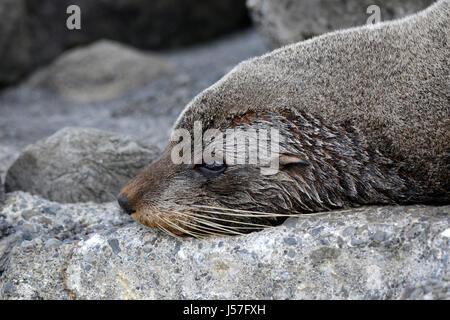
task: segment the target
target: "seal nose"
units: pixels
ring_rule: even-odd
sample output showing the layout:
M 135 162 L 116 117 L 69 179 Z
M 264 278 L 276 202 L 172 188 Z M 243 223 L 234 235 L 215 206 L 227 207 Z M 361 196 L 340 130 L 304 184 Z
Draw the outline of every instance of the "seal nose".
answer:
M 118 202 L 120 206 L 126 213 L 130 215 L 137 211 L 133 208 L 132 208 L 128 202 L 127 196 L 125 194 L 121 193 L 119 193 L 119 194 L 117 197 Z

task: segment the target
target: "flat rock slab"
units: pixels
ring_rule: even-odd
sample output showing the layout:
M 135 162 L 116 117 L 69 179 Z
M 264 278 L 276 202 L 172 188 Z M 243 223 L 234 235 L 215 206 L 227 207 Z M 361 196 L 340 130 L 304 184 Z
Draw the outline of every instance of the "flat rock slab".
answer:
M 9 241 L 8 259 L 3 259 L 3 274 L 0 281 L 0 298 L 7 299 L 401 299 L 450 299 L 449 284 L 450 206 L 436 207 L 420 206 L 366 207 L 345 211 L 303 216 L 289 219 L 281 226 L 243 236 L 200 239 L 178 239 L 132 222 L 114 226 L 105 220 L 105 228 L 63 240 L 44 239 L 44 234 L 35 233 L 27 240 Z M 20 192 L 8 195 L 7 203 L 0 213 L 8 223 L 16 225 L 25 219 L 30 208 L 56 206 L 57 215 L 70 217 L 76 212 L 77 220 L 84 215 L 91 217 L 93 212 L 96 217 L 123 217 L 120 212 L 107 204 L 99 205 L 55 204 Z M 37 223 L 45 214 L 40 213 L 28 219 L 27 224 Z M 86 219 L 85 229 L 100 221 Z M 0 246 L 14 235 L 17 231 L 0 241 Z M 28 204 L 23 208 L 19 207 L 22 202 Z
M 5 185 L 8 192 L 21 190 L 37 194 L 54 201 L 65 202 L 85 202 L 90 201 L 101 202 L 112 201 L 123 186 L 160 155 L 158 148 L 142 140 L 127 135 L 103 131 L 91 128 L 68 127 L 60 130 L 53 135 L 27 147 L 9 169 L 6 176 Z

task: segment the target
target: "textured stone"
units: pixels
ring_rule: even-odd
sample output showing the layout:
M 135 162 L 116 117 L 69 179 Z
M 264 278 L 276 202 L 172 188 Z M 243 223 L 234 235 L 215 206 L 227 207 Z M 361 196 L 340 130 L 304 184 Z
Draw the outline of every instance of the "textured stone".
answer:
M 25 24 L 26 18 L 26 12 L 23 0 L 2 0 L 0 3 L 0 87 L 17 82 L 24 74 L 30 70 L 32 63 L 32 59 L 30 49 L 29 35 Z
M 352 27 L 366 24 L 368 19 L 374 12 L 367 13 L 367 8 L 372 5 L 377 5 L 380 9 L 381 17 L 381 21 L 385 21 L 400 18 L 421 10 L 432 4 L 434 0 L 349 0 L 299 0 L 295 1 L 289 0 L 247 0 L 247 5 L 250 9 L 252 18 L 266 37 L 269 43 L 273 47 L 278 47 L 310 38 L 330 31 Z
M 0 177 L 0 207 L 3 203 L 5 198 L 4 183 L 3 185 L 1 174 Z
M 36 37 L 40 38 L 42 43 L 52 43 L 52 50 L 69 47 L 94 41 L 100 39 L 110 39 L 130 44 L 137 47 L 146 48 L 152 48 L 171 47 L 190 44 L 201 41 L 205 41 L 247 25 L 248 21 L 245 0 L 223 0 L 219 1 L 201 0 L 190 1 L 180 0 L 103 0 L 99 1 L 83 0 L 42 0 L 38 2 L 34 0 L 26 0 L 30 28 L 34 30 Z M 65 23 L 68 16 L 66 10 L 69 5 L 76 5 L 80 7 L 81 13 L 81 30 L 67 30 Z M 52 52 L 46 52 L 46 56 L 50 56 Z
M 249 21 L 244 0 L 223 0 L 219 1 L 201 0 L 192 1 L 178 0 L 103 0 L 99 1 L 83 0 L 1 0 L 0 8 L 0 87 L 15 82 L 37 67 L 47 64 L 67 49 L 86 44 L 102 39 L 108 39 L 118 41 L 144 49 L 155 49 L 182 46 L 209 40 L 247 26 Z M 81 13 L 81 29 L 69 30 L 65 24 L 69 16 L 66 9 L 72 5 L 79 6 Z
M 131 223 L 132 219 L 128 215 L 123 214 L 116 203 L 101 204 L 89 203 L 68 204 L 64 205 L 46 200 L 23 192 L 16 192 L 9 195 L 4 208 L 0 208 L 0 275 L 4 271 L 9 258 L 9 254 L 16 245 L 26 251 L 33 250 L 36 241 L 48 250 L 61 247 L 65 243 L 70 243 L 95 232 L 101 233 L 107 230 L 112 231 L 117 227 Z M 1 277 L 0 283 L 4 283 Z M 44 272 L 40 270 L 38 274 Z
M 103 40 L 82 48 L 73 49 L 65 53 L 49 66 L 36 74 L 30 82 L 31 86 L 37 86 L 48 90 L 68 100 L 85 103 L 109 100 L 120 96 L 150 82 L 161 75 L 170 74 L 173 70 L 173 66 L 165 59 L 148 53 L 144 53 L 116 42 Z
M 146 84 L 123 94 L 117 99 L 84 103 L 68 100 L 58 95 L 52 94 L 43 86 L 32 85 L 31 80 L 37 80 L 34 75 L 30 79 L 19 86 L 6 89 L 0 93 L 0 170 L 9 168 L 9 159 L 3 168 L 3 156 L 10 157 L 7 149 L 3 154 L 2 145 L 14 147 L 11 151 L 15 154 L 28 145 L 50 135 L 64 127 L 73 126 L 90 127 L 137 136 L 162 148 L 166 145 L 173 122 L 185 106 L 197 94 L 215 82 L 238 63 L 250 57 L 264 54 L 267 49 L 261 36 L 252 29 L 204 45 L 187 49 L 158 53 L 159 57 L 175 66 L 174 74 L 163 73 Z M 46 66 L 36 73 L 48 74 Z M 73 88 L 71 92 L 80 92 L 80 89 Z M 124 80 L 118 80 L 120 84 Z
M 0 142 L 0 178 L 4 183 L 4 179 L 7 171 L 11 164 L 16 160 L 20 153 L 19 149 L 11 145 L 1 144 Z
M 15 225 L 34 224 L 41 227 L 41 232 L 31 231 L 27 240 L 23 240 L 23 227 L 0 242 L 0 247 L 7 247 L 7 259 L 3 259 L 3 274 L 0 281 L 0 298 L 5 299 L 248 299 L 449 299 L 449 284 L 450 206 L 436 207 L 418 206 L 370 207 L 291 218 L 281 226 L 242 236 L 199 239 L 178 239 L 129 221 L 127 217 L 111 204 L 57 204 L 20 192 L 9 194 L 6 205 L 0 212 L 7 222 Z M 36 210 L 40 213 L 25 221 L 24 214 L 28 210 Z M 45 207 L 51 207 L 54 214 L 43 213 Z M 17 240 L 9 242 L 8 247 L 3 243 L 14 236 Z M 40 222 L 44 216 L 49 220 L 45 225 Z M 374 235 L 381 232 L 386 235 L 382 238 Z M 68 225 L 57 226 L 66 219 Z M 354 239 L 361 240 L 355 245 Z
M 61 130 L 53 135 L 27 147 L 10 168 L 6 176 L 6 191 L 22 190 L 41 195 L 48 199 L 61 202 L 76 202 L 93 201 L 98 202 L 111 201 L 124 185 L 157 157 L 159 149 L 133 137 L 89 128 L 74 128 L 70 127 Z

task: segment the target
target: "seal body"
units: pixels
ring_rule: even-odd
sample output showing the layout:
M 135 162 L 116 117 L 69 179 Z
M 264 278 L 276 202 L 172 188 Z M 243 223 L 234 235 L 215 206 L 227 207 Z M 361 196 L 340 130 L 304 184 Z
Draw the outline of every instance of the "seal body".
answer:
M 173 233 L 193 235 L 240 233 L 279 223 L 285 214 L 298 214 L 370 204 L 391 203 L 450 203 L 450 139 L 449 36 L 450 0 L 441 0 L 420 13 L 400 20 L 335 32 L 281 48 L 270 53 L 241 63 L 219 81 L 193 99 L 176 121 L 173 130 L 184 129 L 193 134 L 195 121 L 200 121 L 204 128 L 278 129 L 280 133 L 280 170 L 274 175 L 262 175 L 257 166 L 224 163 L 220 170 L 200 164 L 174 164 L 170 154 L 176 143 L 171 141 L 161 158 L 127 184 L 121 191 L 121 202 L 136 220 L 148 226 L 167 230 Z

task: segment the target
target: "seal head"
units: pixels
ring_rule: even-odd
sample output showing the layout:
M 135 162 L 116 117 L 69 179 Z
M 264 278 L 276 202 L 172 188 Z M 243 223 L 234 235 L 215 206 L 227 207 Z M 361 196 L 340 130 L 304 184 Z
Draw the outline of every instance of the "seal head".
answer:
M 239 129 L 245 132 L 278 131 L 278 171 L 266 175 L 262 163 L 250 164 L 250 160 L 241 165 L 236 159 L 243 154 L 247 160 L 252 152 L 244 152 L 242 145 L 234 144 L 234 154 L 218 162 L 174 163 L 173 154 L 179 152 L 177 141 L 171 141 L 160 158 L 121 190 L 120 203 L 131 216 L 140 223 L 178 235 L 199 236 L 221 234 L 240 234 L 279 224 L 289 215 L 307 213 L 372 204 L 403 203 L 449 203 L 450 123 L 448 68 L 449 0 L 442 0 L 422 12 L 401 20 L 336 32 L 278 49 L 266 55 L 241 63 L 218 82 L 193 99 L 176 121 L 174 131 L 185 130 L 191 137 L 195 137 L 195 123 L 200 121 L 203 133 L 214 128 L 226 136 L 240 136 L 236 131 L 228 135 L 225 131 Z M 218 138 L 201 142 L 204 150 L 218 144 Z M 245 150 L 256 149 L 249 139 Z M 262 140 L 269 145 L 273 139 L 268 135 Z

